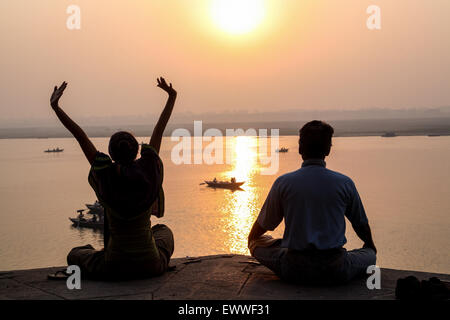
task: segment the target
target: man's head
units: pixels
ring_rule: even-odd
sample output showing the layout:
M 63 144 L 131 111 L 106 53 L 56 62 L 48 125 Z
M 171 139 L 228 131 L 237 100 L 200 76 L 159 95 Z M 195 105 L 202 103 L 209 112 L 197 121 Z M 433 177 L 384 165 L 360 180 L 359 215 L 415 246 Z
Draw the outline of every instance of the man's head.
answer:
M 116 162 L 120 164 L 128 164 L 132 162 L 136 159 L 139 147 L 139 145 L 136 139 L 130 132 L 121 131 L 112 135 L 110 139 L 109 146 L 109 153 L 112 159 Z
M 321 121 L 315 120 L 305 124 L 300 130 L 299 135 L 300 135 L 299 144 L 299 152 L 304 160 L 311 159 L 323 159 L 329 155 L 331 149 L 332 141 L 332 137 L 334 130 L 330 125 Z

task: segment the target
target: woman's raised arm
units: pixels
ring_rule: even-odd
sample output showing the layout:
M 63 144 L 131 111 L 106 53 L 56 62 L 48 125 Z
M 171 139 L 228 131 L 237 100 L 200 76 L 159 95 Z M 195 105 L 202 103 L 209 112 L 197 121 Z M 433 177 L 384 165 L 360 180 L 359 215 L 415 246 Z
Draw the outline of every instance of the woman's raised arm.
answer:
M 90 164 L 93 164 L 97 151 L 97 150 L 84 131 L 59 107 L 59 100 L 67 86 L 67 82 L 63 82 L 59 89 L 56 85 L 53 92 L 51 97 L 50 102 L 52 108 L 61 122 L 71 133 L 76 139 L 80 145 L 86 157 Z
M 167 92 L 169 96 L 165 107 L 161 114 L 159 119 L 153 131 L 150 141 L 150 145 L 159 153 L 162 138 L 163 134 L 172 112 L 175 102 L 177 95 L 176 89 L 173 89 L 172 84 L 168 85 L 163 77 L 157 79 L 158 84 L 157 86 Z

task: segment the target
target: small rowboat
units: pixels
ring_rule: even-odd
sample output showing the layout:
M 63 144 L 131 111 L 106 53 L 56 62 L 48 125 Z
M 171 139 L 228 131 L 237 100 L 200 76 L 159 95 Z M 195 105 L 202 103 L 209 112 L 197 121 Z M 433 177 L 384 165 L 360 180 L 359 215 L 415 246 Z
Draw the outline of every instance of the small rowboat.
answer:
M 47 153 L 59 153 L 64 151 L 64 149 L 59 149 L 59 147 L 55 149 L 48 149 L 43 152 Z
M 217 188 L 229 189 L 233 190 L 238 189 L 246 182 L 237 182 L 219 181 L 205 181 L 208 187 Z
M 97 201 L 96 200 L 94 204 L 85 204 L 86 206 L 89 210 L 88 214 L 92 214 L 100 216 L 103 216 L 104 214 L 104 209 L 102 205 Z
M 95 221 L 95 222 L 89 219 L 85 219 L 73 218 L 69 217 L 69 220 L 72 221 L 73 225 L 77 227 L 83 227 L 97 229 L 103 229 L 104 227 L 104 222 L 102 221 Z

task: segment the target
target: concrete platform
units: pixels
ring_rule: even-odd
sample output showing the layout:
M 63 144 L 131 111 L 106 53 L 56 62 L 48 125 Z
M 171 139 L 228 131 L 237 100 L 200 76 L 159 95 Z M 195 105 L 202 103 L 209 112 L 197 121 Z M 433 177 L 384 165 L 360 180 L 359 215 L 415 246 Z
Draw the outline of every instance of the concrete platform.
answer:
M 158 278 L 123 282 L 105 282 L 82 280 L 81 290 L 69 290 L 66 286 L 66 281 L 55 281 L 47 280 L 47 274 L 63 268 L 59 267 L 29 270 L 0 272 L 0 299 L 66 299 L 70 300 L 79 299 L 141 299 L 150 300 L 197 299 L 202 300 L 217 299 L 221 300 L 238 299 L 284 300 L 321 299 L 395 299 L 395 285 L 398 278 L 414 275 L 421 280 L 436 276 L 443 280 L 450 281 L 450 275 L 388 269 L 381 269 L 381 290 L 368 290 L 365 279 L 354 281 L 346 286 L 328 287 L 310 287 L 288 284 L 281 281 L 269 270 L 258 264 L 252 257 L 239 255 L 218 255 L 193 258 L 172 259 L 171 264 L 175 269 Z

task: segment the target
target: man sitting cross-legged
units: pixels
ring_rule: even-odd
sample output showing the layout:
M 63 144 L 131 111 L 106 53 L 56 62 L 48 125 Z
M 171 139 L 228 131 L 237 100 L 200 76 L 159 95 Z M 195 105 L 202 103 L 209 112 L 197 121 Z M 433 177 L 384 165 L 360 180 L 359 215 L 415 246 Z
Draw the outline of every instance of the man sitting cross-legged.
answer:
M 302 167 L 296 171 L 280 176 L 274 183 L 249 236 L 248 243 L 251 254 L 260 262 L 286 281 L 307 284 L 336 284 L 348 282 L 352 279 L 365 274 L 367 267 L 376 263 L 376 248 L 372 239 L 370 227 L 360 198 L 354 183 L 349 177 L 326 168 L 325 158 L 330 153 L 332 136 L 335 130 L 329 125 L 320 121 L 310 121 L 300 130 L 299 151 L 303 159 Z M 345 217 L 347 217 L 356 233 L 364 243 L 364 248 L 348 251 L 342 247 L 346 243 L 345 232 Z M 269 230 L 273 231 L 285 218 L 285 229 L 283 239 L 276 239 L 264 234 Z

